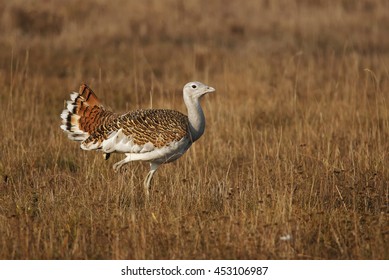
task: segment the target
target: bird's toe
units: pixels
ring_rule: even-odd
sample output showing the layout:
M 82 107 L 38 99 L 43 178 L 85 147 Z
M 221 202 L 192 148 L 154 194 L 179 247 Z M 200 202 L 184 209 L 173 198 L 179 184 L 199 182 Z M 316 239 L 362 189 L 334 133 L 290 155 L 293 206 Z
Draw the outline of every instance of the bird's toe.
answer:
M 113 166 L 114 172 L 117 172 L 115 173 L 119 172 L 119 171 L 121 167 L 121 165 L 119 164 L 114 164 Z

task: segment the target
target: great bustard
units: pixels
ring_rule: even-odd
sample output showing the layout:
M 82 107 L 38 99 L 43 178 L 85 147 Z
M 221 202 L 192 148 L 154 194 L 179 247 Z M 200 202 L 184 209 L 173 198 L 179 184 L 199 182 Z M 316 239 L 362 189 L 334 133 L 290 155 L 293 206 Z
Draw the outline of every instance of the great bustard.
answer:
M 113 168 L 116 172 L 125 164 L 131 161 L 146 161 L 150 163 L 150 169 L 144 181 L 145 190 L 148 195 L 153 176 L 160 164 L 171 162 L 182 156 L 195 141 L 199 139 L 204 132 L 205 126 L 205 118 L 200 103 L 201 97 L 208 93 L 216 91 L 215 89 L 199 82 L 190 82 L 183 87 L 183 98 L 188 111 L 188 116 L 174 110 L 158 109 L 134 110 L 122 115 L 116 114 L 104 108 L 92 90 L 84 83 L 80 88 L 79 93 L 74 92 L 70 95 L 71 100 L 67 101 L 67 106 L 61 114 L 62 122 L 61 128 L 68 134 L 69 139 L 76 141 L 82 141 L 81 148 L 85 150 L 101 150 L 104 154 L 104 158 L 108 159 L 111 153 L 123 153 L 127 156 L 122 160 L 114 164 Z

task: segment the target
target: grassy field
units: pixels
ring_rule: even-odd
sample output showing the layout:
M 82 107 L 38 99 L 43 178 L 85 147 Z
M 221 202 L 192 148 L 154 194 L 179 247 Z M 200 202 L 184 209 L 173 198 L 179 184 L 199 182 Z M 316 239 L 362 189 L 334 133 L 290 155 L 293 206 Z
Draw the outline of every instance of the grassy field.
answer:
M 340 1 L 279 0 L 273 1 L 156 1 L 74 1 L 1 1 L 0 7 L 0 259 L 389 259 L 389 15 L 389 2 L 384 0 Z M 82 81 L 91 86 L 106 106 L 119 113 L 138 108 L 171 108 L 186 112 L 182 99 L 182 85 L 196 79 L 217 89 L 202 100 L 207 122 L 205 135 L 177 162 L 160 167 L 155 176 L 149 202 L 145 201 L 142 183 L 148 171 L 147 163 L 131 163 L 119 174 L 114 173 L 111 165 L 123 157 L 115 154 L 106 162 L 100 153 L 83 151 L 60 130 L 60 114 L 71 91 L 77 91 Z

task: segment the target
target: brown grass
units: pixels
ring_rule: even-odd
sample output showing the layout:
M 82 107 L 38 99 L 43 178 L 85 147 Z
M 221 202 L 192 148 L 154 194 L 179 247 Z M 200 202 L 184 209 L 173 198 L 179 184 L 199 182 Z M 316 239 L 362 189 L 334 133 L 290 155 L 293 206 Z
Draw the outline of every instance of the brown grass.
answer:
M 389 77 L 389 2 L 384 0 L 344 1 L 233 1 L 116 1 L 19 1 L 0 1 L 0 181 L 0 259 L 388 259 L 389 167 L 389 113 L 388 109 Z M 122 158 L 118 154 L 105 163 L 100 153 L 81 151 L 77 143 L 70 142 L 59 128 L 64 99 L 85 80 L 108 106 L 119 112 L 137 108 L 174 108 L 185 112 L 181 95 L 182 85 L 191 80 L 200 80 L 216 88 L 218 92 L 203 99 L 207 122 L 206 133 L 182 159 L 158 169 L 149 203 L 144 200 L 142 182 L 149 167 L 144 163 L 130 163 L 122 174 L 113 173 L 112 164 Z M 289 233 L 291 240 L 280 240 Z

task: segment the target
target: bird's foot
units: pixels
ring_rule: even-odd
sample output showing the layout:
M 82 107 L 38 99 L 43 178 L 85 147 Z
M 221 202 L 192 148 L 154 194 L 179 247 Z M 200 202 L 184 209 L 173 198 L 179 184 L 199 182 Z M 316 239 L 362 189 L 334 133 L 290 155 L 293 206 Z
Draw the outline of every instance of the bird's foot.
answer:
M 123 165 L 128 164 L 126 163 L 130 162 L 130 158 L 128 157 L 126 157 L 126 158 L 114 164 L 113 167 L 114 171 L 117 172 L 121 169 Z
M 119 172 L 123 165 L 123 163 L 122 162 L 118 162 L 113 165 L 114 172 L 117 172 L 115 173 Z
M 149 188 L 144 188 L 145 193 L 145 197 L 148 199 L 150 195 L 150 193 Z

